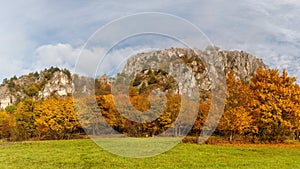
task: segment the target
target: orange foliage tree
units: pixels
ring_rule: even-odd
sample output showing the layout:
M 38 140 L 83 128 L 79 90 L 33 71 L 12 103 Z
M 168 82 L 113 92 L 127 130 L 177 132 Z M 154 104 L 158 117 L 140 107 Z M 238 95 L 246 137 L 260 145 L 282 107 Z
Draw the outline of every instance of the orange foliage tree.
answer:
M 8 113 L 5 110 L 0 112 L 0 139 L 6 138 L 10 138 L 13 134 L 13 132 L 15 125 L 15 120 L 13 115 Z
M 235 135 L 239 135 L 244 136 L 247 134 L 254 133 L 257 131 L 257 128 L 253 122 L 253 119 L 251 115 L 250 105 L 253 100 L 253 92 L 250 90 L 249 85 L 244 83 L 240 80 L 235 80 L 235 76 L 233 70 L 227 74 L 226 84 L 227 82 L 226 101 L 225 108 L 223 113 L 222 118 L 219 123 L 218 129 L 231 143 L 233 140 Z
M 151 136 L 163 132 L 167 129 L 171 127 L 177 116 L 179 112 L 180 108 L 180 97 L 177 95 L 167 94 L 166 97 L 167 97 L 166 106 L 163 112 L 161 112 L 160 116 L 156 119 L 154 121 L 142 123 L 129 120 L 123 115 L 119 111 L 123 110 L 117 110 L 112 97 L 121 97 L 119 96 L 113 96 L 110 94 L 108 95 L 101 95 L 96 97 L 99 108 L 101 113 L 104 117 L 109 125 L 119 132 L 126 134 L 130 136 L 147 136 L 145 135 Z M 137 106 L 144 106 L 143 104 L 139 104 L 134 106 L 140 108 L 140 110 L 145 108 Z M 129 114 L 130 116 L 130 112 L 126 112 Z
M 276 142 L 280 142 L 295 135 L 297 132 L 299 135 L 299 127 L 300 105 L 300 93 L 299 86 L 295 84 L 296 78 L 289 77 L 285 69 L 280 77 L 279 70 L 264 70 L 258 69 L 257 74 L 251 81 L 251 89 L 254 93 L 254 99 L 255 101 L 251 108 L 252 108 L 252 116 L 254 117 L 256 125 L 258 126 L 258 137 L 263 141 Z

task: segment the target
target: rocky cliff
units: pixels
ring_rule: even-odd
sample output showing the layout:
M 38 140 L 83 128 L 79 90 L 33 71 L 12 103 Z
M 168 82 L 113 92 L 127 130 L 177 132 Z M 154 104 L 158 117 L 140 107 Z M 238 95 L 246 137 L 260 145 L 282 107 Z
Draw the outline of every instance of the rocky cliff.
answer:
M 4 79 L 0 87 L 0 108 L 4 108 L 10 105 L 12 105 L 25 98 L 29 97 L 37 100 L 47 98 L 54 94 L 63 97 L 71 95 L 72 91 L 72 84 L 71 75 L 69 71 L 65 69 L 61 70 L 57 68 L 51 67 L 40 72 L 30 73 L 28 75 L 24 75 L 19 78 L 15 77 L 8 79 Z
M 96 82 L 93 78 L 75 75 L 71 75 L 69 71 L 65 69 L 61 70 L 61 69 L 51 67 L 42 71 L 33 73 L 19 77 L 13 77 L 9 79 L 4 79 L 0 87 L 0 107 L 4 108 L 10 105 L 17 103 L 22 99 L 30 97 L 37 100 L 47 98 L 53 95 L 64 97 L 74 94 L 84 95 L 85 94 L 89 95 L 95 92 L 95 85 L 96 87 L 96 93 L 103 93 L 103 91 L 97 89 L 97 87 L 102 88 L 101 84 L 105 84 L 112 85 L 116 82 L 120 81 L 121 76 L 111 78 L 104 75 L 96 79 Z M 138 54 L 130 58 L 127 62 L 123 70 L 124 71 L 119 73 L 125 75 L 130 81 L 134 80 L 134 74 L 150 72 L 145 70 L 150 69 L 161 70 L 167 73 L 177 81 L 177 93 L 184 93 L 190 95 L 195 91 L 190 89 L 195 87 L 202 91 L 209 91 L 212 87 L 207 66 L 200 58 L 207 58 L 206 63 L 210 63 L 210 54 L 215 52 L 209 49 L 203 51 L 197 50 L 197 56 L 194 51 L 195 50 L 179 48 L 170 48 L 172 49 L 160 50 Z M 231 70 L 236 73 L 236 78 L 245 81 L 249 81 L 254 74 L 257 68 L 267 68 L 267 66 L 260 60 L 248 53 L 241 51 L 218 51 L 217 52 L 219 62 L 223 65 L 225 73 Z M 110 87 L 103 90 L 110 90 Z M 147 75 L 148 79 L 152 79 Z
M 263 62 L 262 60 L 257 58 L 250 54 L 242 51 L 221 51 L 216 48 L 207 49 L 203 51 L 196 49 L 195 50 L 179 48 L 170 48 L 172 49 L 161 50 L 138 54 L 134 57 L 130 58 L 124 68 L 123 73 L 132 76 L 141 72 L 146 69 L 150 69 L 156 68 L 161 69 L 170 74 L 176 79 L 178 83 L 179 93 L 183 93 L 190 96 L 195 91 L 191 90 L 196 87 L 202 92 L 206 93 L 210 91 L 213 86 L 209 75 L 211 72 L 208 71 L 215 71 L 214 67 L 209 70 L 206 64 L 213 63 L 213 59 L 212 55 L 213 53 L 217 54 L 218 62 L 222 64 L 223 70 L 225 74 L 230 71 L 234 71 L 236 75 L 236 79 L 239 79 L 245 81 L 249 81 L 255 73 L 257 68 L 261 68 L 265 69 L 268 68 Z

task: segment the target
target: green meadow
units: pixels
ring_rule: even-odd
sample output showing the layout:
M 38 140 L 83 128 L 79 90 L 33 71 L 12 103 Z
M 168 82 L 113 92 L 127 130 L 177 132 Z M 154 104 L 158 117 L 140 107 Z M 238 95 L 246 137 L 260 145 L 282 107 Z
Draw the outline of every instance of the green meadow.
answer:
M 258 168 L 293 168 L 297 169 L 300 168 L 300 143 L 296 143 L 281 145 L 219 145 L 179 144 L 170 150 L 159 155 L 146 158 L 130 158 L 118 156 L 110 153 L 106 151 L 89 139 L 83 139 L 79 140 L 45 141 L 14 142 L 16 143 L 6 142 L 0 143 L 0 168 L 120 168 L 124 169 L 139 168 L 143 169 L 148 168 L 168 168 L 172 169 L 177 168 Z

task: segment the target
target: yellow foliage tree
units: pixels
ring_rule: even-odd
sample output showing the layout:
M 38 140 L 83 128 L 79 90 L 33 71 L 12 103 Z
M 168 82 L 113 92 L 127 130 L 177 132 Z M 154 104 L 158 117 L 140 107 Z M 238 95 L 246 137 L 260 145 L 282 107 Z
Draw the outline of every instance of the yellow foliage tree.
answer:
M 34 124 L 35 119 L 36 115 L 34 111 L 34 109 L 36 105 L 38 102 L 32 99 L 29 98 L 24 100 L 19 103 L 15 112 L 14 113 L 15 118 L 16 122 L 16 134 L 17 140 L 27 140 L 36 136 L 36 127 Z
M 70 98 L 60 99 L 56 97 L 52 97 L 52 98 L 47 99 L 40 104 L 37 105 L 34 110 L 38 115 L 35 120 L 35 124 L 37 128 L 37 132 L 39 137 L 43 139 L 43 138 L 54 139 L 69 139 L 71 135 L 80 130 L 80 125 L 77 119 L 73 104 L 72 98 Z

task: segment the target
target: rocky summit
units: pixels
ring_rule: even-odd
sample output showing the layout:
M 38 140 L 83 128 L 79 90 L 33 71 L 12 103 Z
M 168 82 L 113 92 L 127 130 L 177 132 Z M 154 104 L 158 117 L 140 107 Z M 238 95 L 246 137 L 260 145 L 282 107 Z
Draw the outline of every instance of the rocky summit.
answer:
M 149 52 L 141 53 L 131 57 L 127 62 L 122 72 L 118 73 L 125 75 L 133 80 L 135 75 L 139 73 L 147 73 L 146 69 L 160 69 L 172 76 L 177 82 L 177 92 L 192 95 L 193 91 L 191 88 L 196 88 L 202 91 L 209 91 L 213 87 L 209 76 L 211 71 L 216 69 L 207 69 L 208 64 L 213 62 L 209 56 L 216 51 L 218 62 L 222 64 L 223 70 L 225 74 L 230 71 L 234 71 L 236 75 L 236 78 L 248 82 L 255 73 L 257 68 L 267 69 L 268 68 L 263 62 L 263 61 L 244 51 L 222 51 L 217 48 L 208 48 L 202 51 L 197 49 L 194 50 L 182 48 L 170 48 L 172 49 L 158 50 Z M 118 76 L 114 77 L 110 77 L 103 75 L 95 79 L 88 77 L 80 76 L 75 74 L 73 75 L 66 69 L 62 69 L 51 67 L 51 68 L 19 77 L 15 76 L 9 79 L 4 79 L 0 87 L 0 107 L 4 108 L 8 106 L 13 105 L 26 98 L 32 98 L 38 100 L 47 98 L 53 95 L 56 95 L 60 97 L 66 97 L 75 94 L 88 94 L 95 93 L 95 86 L 102 84 L 115 85 L 112 82 L 118 81 Z M 203 57 L 206 61 L 203 62 Z
M 0 87 L 0 108 L 4 108 L 10 105 L 12 105 L 24 99 L 29 97 L 38 100 L 47 98 L 55 94 L 56 95 L 63 97 L 71 95 L 72 91 L 72 80 L 70 72 L 66 69 L 61 70 L 57 68 L 51 67 L 40 72 L 30 73 L 28 75 L 24 75 L 18 78 L 15 76 L 9 79 L 4 79 Z
M 210 76 L 211 74 L 217 73 L 218 66 L 216 64 L 222 63 L 220 71 L 226 74 L 230 71 L 234 71 L 237 79 L 249 82 L 255 73 L 257 68 L 267 69 L 268 67 L 263 62 L 263 61 L 244 51 L 222 51 L 214 47 L 210 47 L 203 51 L 196 49 L 173 48 L 164 50 L 160 50 L 137 54 L 136 56 L 130 58 L 124 68 L 123 73 L 129 75 L 137 74 L 146 69 L 151 69 L 156 68 L 161 69 L 173 76 L 178 82 L 179 93 L 191 96 L 194 91 L 192 90 L 196 88 L 201 92 L 208 94 L 213 87 Z M 208 65 L 212 66 L 208 70 Z M 215 52 L 216 59 L 213 57 Z

